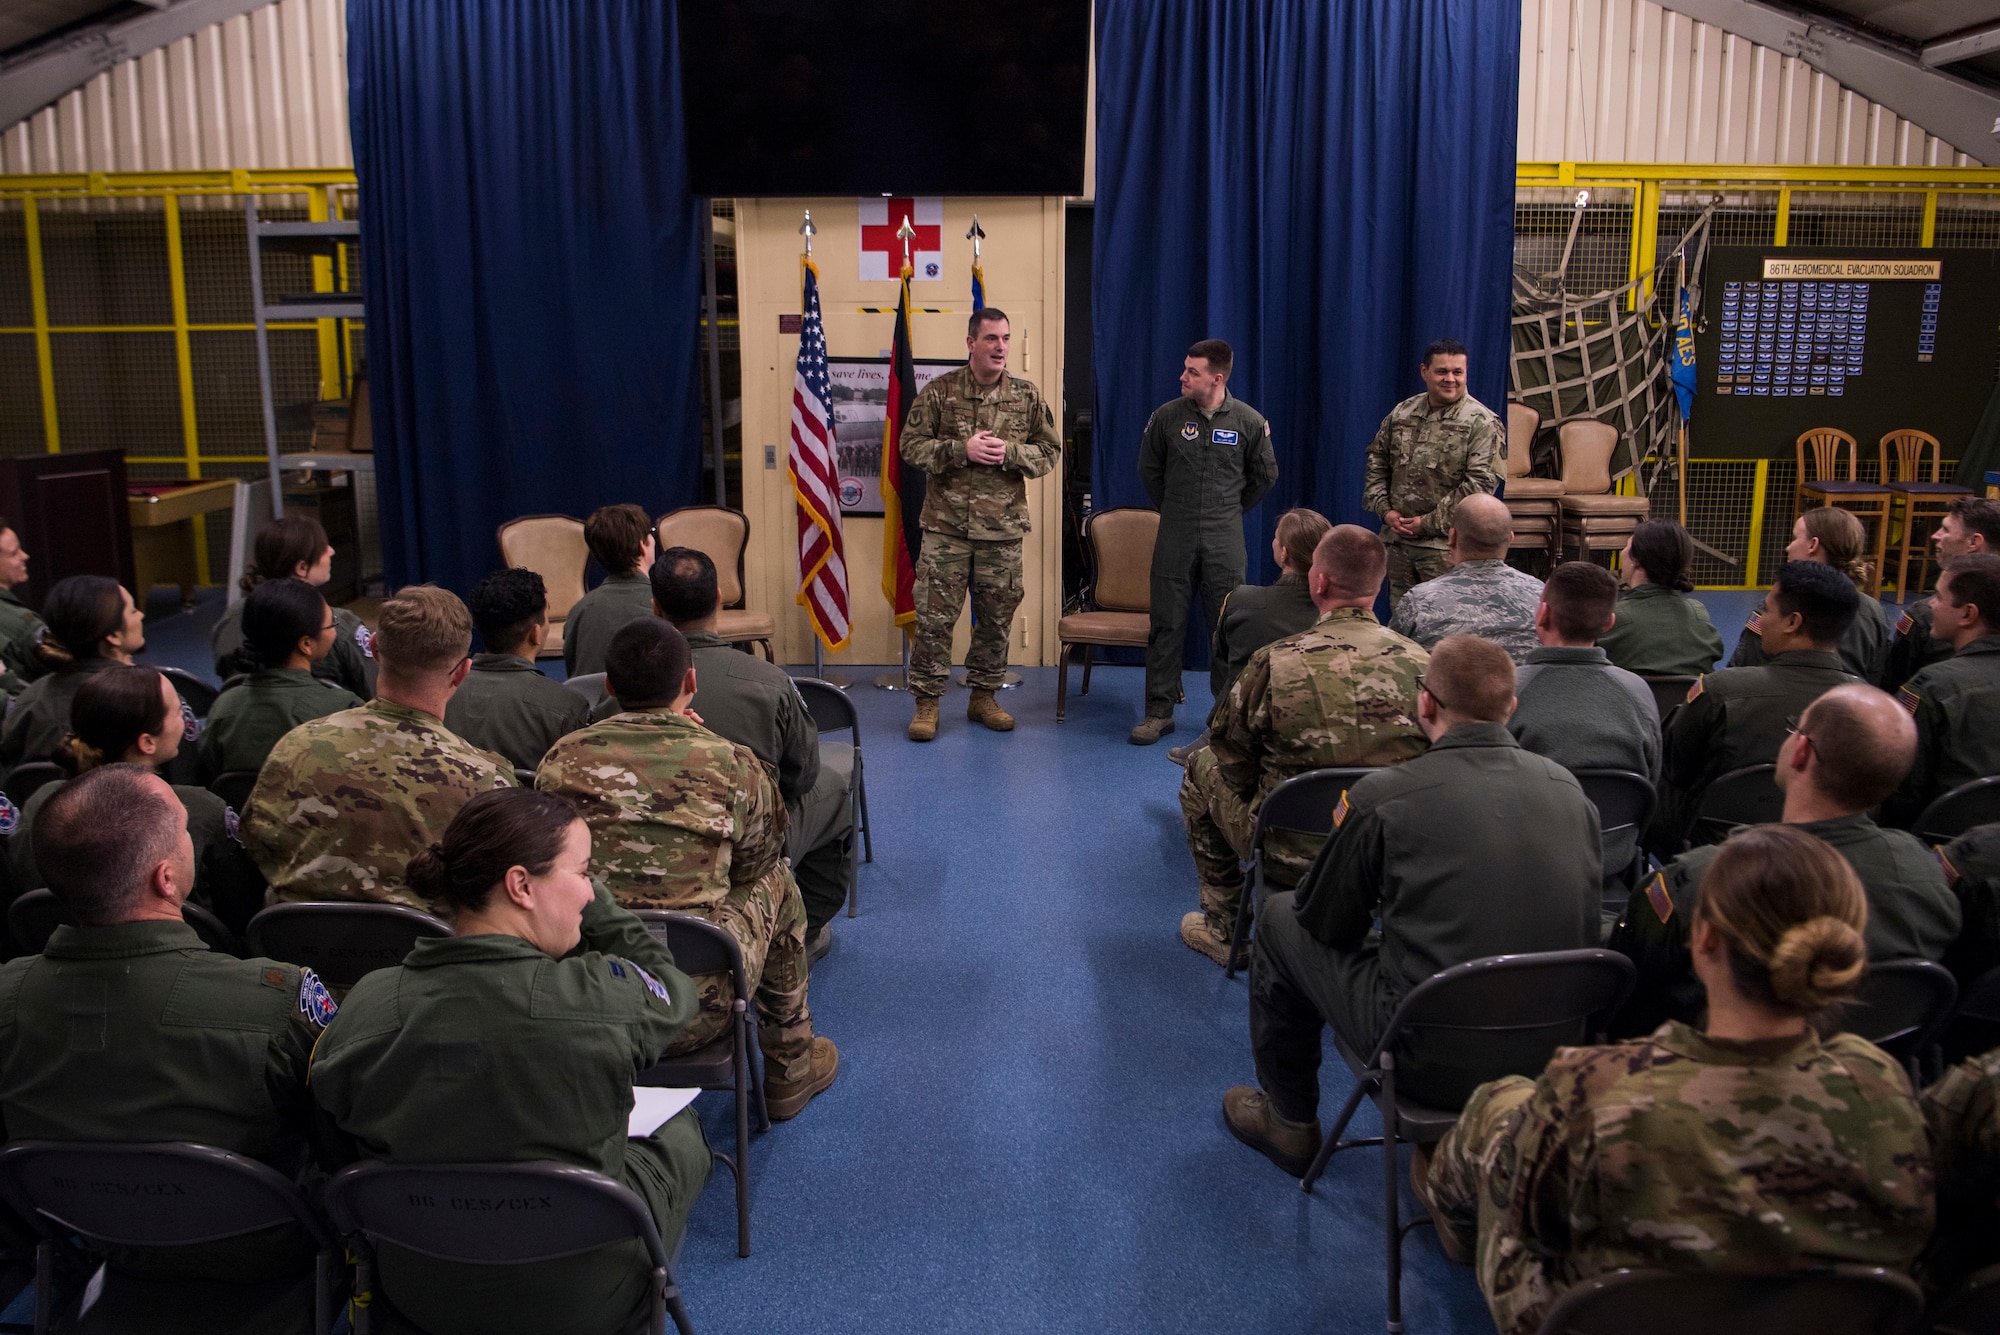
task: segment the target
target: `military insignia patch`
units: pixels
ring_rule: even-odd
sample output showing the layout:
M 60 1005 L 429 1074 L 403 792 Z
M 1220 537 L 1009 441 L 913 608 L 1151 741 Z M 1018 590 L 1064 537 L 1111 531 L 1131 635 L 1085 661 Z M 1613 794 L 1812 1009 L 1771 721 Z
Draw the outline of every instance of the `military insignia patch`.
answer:
M 1673 901 L 1667 889 L 1663 872 L 1656 872 L 1646 884 L 1645 894 L 1659 921 L 1664 924 L 1670 920 L 1674 910 Z
M 365 656 L 370 659 L 375 659 L 375 635 L 364 625 L 357 625 L 354 634 L 354 640 Z
M 1199 436 L 1199 426 L 1193 421 L 1184 423 L 1181 433 L 1185 440 L 1194 441 Z
M 1696 683 L 1690 688 L 1686 697 L 1684 703 L 1691 703 L 1701 695 L 1704 687 L 1705 676 L 1697 679 Z
M 202 724 L 190 706 L 185 699 L 180 699 L 180 710 L 184 726 L 184 741 L 195 741 L 200 735 Z
M 240 845 L 240 822 L 236 811 L 232 808 L 225 806 L 224 813 L 224 829 L 228 838 Z
M 662 1004 L 671 1004 L 671 1000 L 665 985 L 648 972 L 635 964 L 632 967 L 646 987 Z
M 1751 613 L 1745 624 L 1745 629 L 1752 633 L 1761 634 L 1761 611 L 1756 611 Z
M 306 1020 L 317 1027 L 324 1028 L 337 1015 L 338 1007 L 329 992 L 311 969 L 302 969 L 298 1005 L 299 1011 Z
M 1898 693 L 1897 702 L 1908 713 L 1914 717 L 1921 699 L 1919 695 L 1908 686 L 1904 686 Z
M 1908 634 L 1914 625 L 1913 619 L 1909 613 L 1905 612 L 1901 616 L 1896 624 L 1895 629 L 1898 634 Z
M 283 970 L 276 968 L 268 968 L 263 971 L 262 980 L 264 985 L 274 988 L 282 988 L 285 983 L 285 976 Z
M 613 977 L 621 979 L 627 976 L 624 965 L 616 959 L 612 959 L 607 961 L 611 973 Z
M 1944 849 L 1940 847 L 1935 850 L 1948 888 L 1955 888 L 1960 873 L 1949 860 Z
M 1350 811 L 1350 807 L 1347 790 L 1343 790 L 1340 798 L 1332 814 L 1332 824 L 1335 829 L 1340 828 Z
M 0 794 L 0 836 L 11 836 L 19 826 L 19 810 L 4 794 Z
M 1214 429 L 1211 436 L 1212 442 L 1216 444 L 1233 446 L 1239 444 L 1239 433 L 1233 430 Z

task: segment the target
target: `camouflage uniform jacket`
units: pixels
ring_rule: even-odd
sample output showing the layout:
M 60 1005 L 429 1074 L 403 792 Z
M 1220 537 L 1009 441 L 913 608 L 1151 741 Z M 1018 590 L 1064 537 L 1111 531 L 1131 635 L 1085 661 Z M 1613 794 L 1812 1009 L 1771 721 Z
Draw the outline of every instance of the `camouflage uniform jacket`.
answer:
M 1920 597 L 1904 607 L 1894 627 L 1895 637 L 1890 644 L 1878 684 L 1885 691 L 1894 692 L 1923 669 L 1952 656 L 1953 648 L 1950 642 L 1932 637 L 1932 606 L 1928 597 Z
M 36 635 L 44 628 L 41 619 L 20 600 L 10 588 L 0 588 L 0 692 L 9 697 L 16 696 L 44 670 L 35 659 L 32 651 Z
M 1984 972 L 2000 965 L 2000 822 L 1974 826 L 1937 852 L 1945 879 L 1961 907 L 1962 929 L 1943 959 L 1959 980 L 1961 997 Z
M 1929 1132 L 1938 1188 L 1938 1225 L 1931 1249 L 1923 1261 L 1921 1278 L 1932 1290 L 1948 1290 L 1961 1278 L 2000 1260 L 2000 1048 L 1952 1067 L 1938 1082 L 1923 1092 L 1920 1102 Z
M 1423 517 L 1418 536 L 1408 539 L 1385 533 L 1385 540 L 1442 549 L 1456 504 L 1473 493 L 1497 493 L 1502 481 L 1500 460 L 1505 431 L 1498 417 L 1468 394 L 1455 403 L 1441 408 L 1432 406 L 1424 393 L 1398 403 L 1385 418 L 1368 448 L 1362 507 L 1381 516 L 1393 510 L 1407 517 Z
M 537 773 L 536 788 L 571 799 L 593 834 L 593 870 L 625 907 L 672 909 L 706 915 L 720 906 L 734 886 L 751 884 L 780 866 L 789 820 L 775 780 L 749 748 L 728 742 L 687 717 L 659 708 L 622 713 L 563 738 L 550 751 Z
M 514 786 L 513 769 L 504 759 L 472 747 L 427 713 L 379 698 L 357 707 L 297 726 L 277 743 L 263 767 L 239 826 L 243 843 L 267 878 L 275 902 L 330 900 L 385 901 L 428 909 L 429 904 L 404 886 L 407 860 L 439 838 L 460 807 L 478 792 Z
M 1415 586 L 1405 593 L 1391 617 L 1390 628 L 1429 649 L 1450 634 L 1469 634 L 1498 643 L 1519 664 L 1541 646 L 1533 625 L 1543 590 L 1542 581 L 1497 559 L 1463 560 L 1441 576 Z
M 1907 1269 L 1932 1229 L 1933 1172 L 1923 1119 L 1901 1065 L 1851 1033 L 1749 1042 L 1724 1042 L 1674 1023 L 1641 1040 L 1611 1046 L 1559 1049 L 1536 1084 L 1496 1159 L 1511 1169 L 1494 1175 L 1483 1209 L 1476 1269 L 1498 1328 L 1509 1335 L 1531 1335 L 1561 1292 L 1594 1276 L 1626 1266 L 1741 1273 L 1781 1273 L 1839 1262 Z
M 1896 699 L 1915 719 L 1918 742 L 1916 760 L 1900 788 L 1882 807 L 1885 823 L 1900 825 L 1914 824 L 1928 804 L 1959 785 L 2000 773 L 2000 633 L 1969 641 L 1948 659 L 1921 670 L 1898 690 Z
M 1033 382 L 1006 372 L 995 386 L 979 387 L 968 365 L 936 377 L 917 396 L 908 413 L 901 438 L 902 460 L 931 474 L 920 518 L 921 529 L 974 540 L 1014 540 L 1031 531 L 1024 479 L 1041 477 L 1054 469 L 1062 448 L 1051 411 Z M 972 464 L 965 453 L 966 440 L 982 429 L 1006 441 L 1005 461 L 995 466 Z

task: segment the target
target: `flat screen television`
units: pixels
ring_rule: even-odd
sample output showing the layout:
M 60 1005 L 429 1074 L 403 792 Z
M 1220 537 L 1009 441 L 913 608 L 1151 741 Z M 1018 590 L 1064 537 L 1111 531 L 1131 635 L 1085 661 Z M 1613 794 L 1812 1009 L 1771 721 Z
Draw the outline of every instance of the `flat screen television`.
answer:
M 1015 0 L 1002 8 L 978 10 L 932 0 L 681 0 L 677 6 L 685 131 L 692 193 L 707 196 L 841 195 L 1073 195 L 1082 194 L 1090 16 L 1090 0 Z

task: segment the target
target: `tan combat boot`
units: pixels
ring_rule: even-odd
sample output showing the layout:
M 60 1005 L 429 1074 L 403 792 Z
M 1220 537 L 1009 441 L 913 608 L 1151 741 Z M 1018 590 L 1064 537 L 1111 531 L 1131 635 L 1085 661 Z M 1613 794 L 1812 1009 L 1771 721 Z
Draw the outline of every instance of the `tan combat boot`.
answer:
M 915 703 L 915 714 L 907 730 L 908 739 L 917 742 L 929 742 L 935 738 L 939 721 L 939 701 L 935 696 L 917 696 Z
M 839 1065 L 839 1054 L 833 1042 L 823 1037 L 815 1037 L 811 1042 L 809 1070 L 805 1077 L 795 1083 L 774 1076 L 766 1082 L 766 1104 L 770 1119 L 775 1122 L 792 1119 L 816 1096 L 834 1083 Z
M 1265 1093 L 1260 1088 L 1240 1086 L 1225 1092 L 1224 1115 L 1228 1128 L 1236 1138 L 1263 1154 L 1286 1173 L 1302 1178 L 1320 1149 L 1322 1134 L 1318 1122 L 1296 1123 L 1285 1120 L 1276 1113 Z
M 979 723 L 991 730 L 1002 732 L 1014 730 L 1015 720 L 997 702 L 994 691 L 974 689 L 970 694 L 967 715 L 968 720 Z

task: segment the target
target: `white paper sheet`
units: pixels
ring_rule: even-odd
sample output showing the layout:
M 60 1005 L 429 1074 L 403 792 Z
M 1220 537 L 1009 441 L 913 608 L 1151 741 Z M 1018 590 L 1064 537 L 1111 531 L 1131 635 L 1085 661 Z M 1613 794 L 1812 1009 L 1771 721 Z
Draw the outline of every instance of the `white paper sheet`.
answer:
M 650 1136 L 669 1119 L 691 1104 L 700 1091 L 696 1089 L 634 1087 L 634 1105 L 628 1120 L 628 1137 L 639 1138 Z

